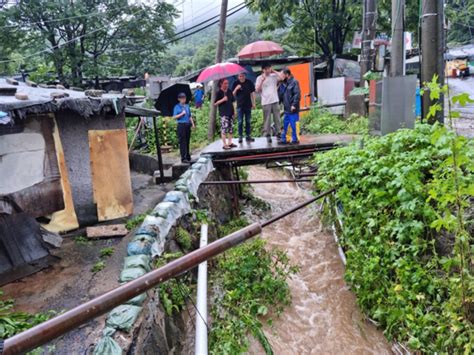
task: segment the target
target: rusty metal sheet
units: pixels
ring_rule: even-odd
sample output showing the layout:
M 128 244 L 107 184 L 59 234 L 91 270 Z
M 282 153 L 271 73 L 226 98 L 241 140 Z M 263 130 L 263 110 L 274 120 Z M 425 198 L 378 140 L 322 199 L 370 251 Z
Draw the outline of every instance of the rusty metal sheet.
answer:
M 99 221 L 103 221 L 128 216 L 133 213 L 133 203 L 128 153 L 126 132 L 125 128 L 116 130 L 91 130 L 88 132 L 90 153 L 90 161 L 92 174 L 93 192 L 94 200 L 97 205 L 97 213 Z

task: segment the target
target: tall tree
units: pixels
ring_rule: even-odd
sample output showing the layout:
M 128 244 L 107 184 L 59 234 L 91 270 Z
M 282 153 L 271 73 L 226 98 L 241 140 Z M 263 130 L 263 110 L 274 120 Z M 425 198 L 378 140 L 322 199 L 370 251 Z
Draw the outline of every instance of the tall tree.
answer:
M 129 4 L 128 0 L 63 0 L 59 1 L 47 0 L 21 0 L 18 4 L 7 10 L 10 22 L 16 24 L 20 30 L 36 33 L 41 36 L 45 50 L 37 54 L 53 61 L 58 78 L 61 82 L 69 82 L 77 85 L 82 83 L 84 72 L 94 76 L 97 81 L 101 66 L 109 64 L 119 67 L 123 64 L 137 63 L 143 62 L 143 55 L 157 55 L 165 48 L 165 41 L 173 35 L 174 28 L 173 21 L 177 14 L 175 9 L 172 5 L 162 1 Z M 135 65 L 131 70 L 137 70 Z
M 322 54 L 332 64 L 333 54 L 343 54 L 344 45 L 353 31 L 361 27 L 361 10 L 360 1 L 356 0 L 303 0 L 299 1 L 289 0 L 257 0 L 248 2 L 251 10 L 261 12 L 260 24 L 263 29 L 290 28 L 289 32 L 284 39 L 285 44 L 292 48 L 302 55 Z

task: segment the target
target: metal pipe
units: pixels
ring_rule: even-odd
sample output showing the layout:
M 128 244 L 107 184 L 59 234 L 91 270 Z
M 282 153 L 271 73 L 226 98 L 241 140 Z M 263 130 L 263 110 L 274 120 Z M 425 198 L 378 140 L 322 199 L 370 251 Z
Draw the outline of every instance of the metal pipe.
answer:
M 214 181 L 205 181 L 200 184 L 204 185 L 227 185 L 252 184 L 256 184 L 277 183 L 302 182 L 310 182 L 313 180 L 309 179 L 281 179 L 277 180 L 236 180 L 228 181 L 230 180 Z
M 159 284 L 193 268 L 203 262 L 253 237 L 261 233 L 263 227 L 267 226 L 335 191 L 335 188 L 318 195 L 311 199 L 296 206 L 289 210 L 278 215 L 263 223 L 254 223 L 225 237 L 221 238 L 206 246 L 189 253 L 159 268 L 76 307 L 58 316 L 5 340 L 3 355 L 11 355 L 24 353 L 34 349 L 68 332 L 122 304 L 136 296 L 143 293 Z
M 208 355 L 208 340 L 207 317 L 207 261 L 200 263 L 198 267 L 197 293 L 196 310 L 196 322 L 195 345 L 195 354 L 202 355 Z M 201 227 L 200 248 L 203 248 L 207 246 L 208 234 L 208 225 L 204 223 Z
M 34 349 L 85 323 L 90 320 L 103 314 L 124 303 L 130 299 L 154 287 L 158 284 L 195 267 L 202 262 L 219 254 L 230 248 L 243 242 L 261 232 L 261 227 L 259 223 L 254 223 L 238 231 L 218 240 L 201 249 L 196 250 L 159 268 L 87 302 L 76 307 L 58 316 L 14 336 L 5 340 L 3 355 L 20 354 Z
M 316 201 L 321 198 L 326 196 L 335 191 L 334 187 L 333 189 L 327 191 L 320 194 L 319 194 L 311 199 L 304 202 L 278 215 L 273 217 L 267 221 L 261 224 L 262 228 L 267 226 L 279 220 L 300 209 Z

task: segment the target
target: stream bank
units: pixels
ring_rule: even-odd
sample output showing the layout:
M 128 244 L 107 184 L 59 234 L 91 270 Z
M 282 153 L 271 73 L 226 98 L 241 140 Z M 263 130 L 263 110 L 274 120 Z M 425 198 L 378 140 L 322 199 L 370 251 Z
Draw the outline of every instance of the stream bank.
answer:
M 263 230 L 262 238 L 266 240 L 268 247 L 277 247 L 286 251 L 292 262 L 298 264 L 302 269 L 289 281 L 292 297 L 292 304 L 284 310 L 280 317 L 274 317 L 272 327 L 266 325 L 263 330 L 272 347 L 275 354 L 308 354 L 313 353 L 336 354 L 392 354 L 391 347 L 380 330 L 368 322 L 356 305 L 356 299 L 344 280 L 344 267 L 339 257 L 337 247 L 331 234 L 323 230 L 317 213 L 318 205 L 314 204 L 296 212 Z M 292 183 L 254 185 L 253 190 L 255 196 L 271 204 L 272 216 L 311 197 L 310 191 L 299 187 Z M 248 168 L 249 180 L 266 179 L 284 179 L 284 173 L 275 169 L 268 169 L 258 166 Z M 262 354 L 263 350 L 259 342 L 251 341 L 250 354 Z

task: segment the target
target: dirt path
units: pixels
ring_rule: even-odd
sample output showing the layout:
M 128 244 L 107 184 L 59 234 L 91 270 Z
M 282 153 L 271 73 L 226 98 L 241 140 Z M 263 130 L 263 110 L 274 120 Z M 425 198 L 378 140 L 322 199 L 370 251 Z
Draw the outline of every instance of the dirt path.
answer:
M 343 279 L 344 269 L 333 238 L 329 233 L 321 232 L 320 225 L 316 212 L 317 205 L 301 210 L 264 230 L 263 238 L 267 240 L 270 246 L 276 246 L 286 250 L 293 262 L 301 265 L 301 271 L 289 282 L 293 300 L 291 306 L 284 311 L 280 318 L 274 320 L 273 327 L 265 326 L 264 330 L 276 354 L 391 354 L 390 345 L 379 330 L 366 321 L 357 307 L 355 298 Z M 309 198 L 310 193 L 291 184 L 262 184 L 254 186 L 255 195 L 271 204 L 273 215 Z M 249 179 L 281 179 L 285 176 L 281 171 L 269 170 L 262 167 L 251 167 L 249 171 Z M 263 350 L 258 342 L 252 342 L 250 354 L 262 354 Z

